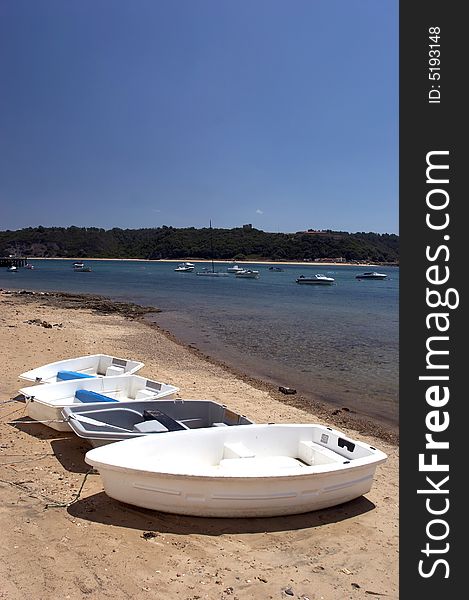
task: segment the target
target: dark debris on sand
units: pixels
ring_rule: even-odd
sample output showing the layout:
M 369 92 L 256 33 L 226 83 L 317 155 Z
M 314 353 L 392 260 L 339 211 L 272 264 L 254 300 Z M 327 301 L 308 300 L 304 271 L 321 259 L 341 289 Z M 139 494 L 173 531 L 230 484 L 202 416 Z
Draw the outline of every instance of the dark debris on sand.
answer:
M 130 319 L 138 319 L 150 313 L 154 313 L 161 312 L 161 309 L 150 306 L 142 306 L 132 303 L 115 301 L 103 296 L 87 294 L 76 294 L 64 292 L 41 292 L 25 290 L 15 291 L 4 291 L 2 292 L 10 295 L 20 297 L 25 301 L 30 300 L 36 302 L 40 300 L 46 305 L 64 308 L 79 309 L 88 309 L 101 314 L 118 314 Z

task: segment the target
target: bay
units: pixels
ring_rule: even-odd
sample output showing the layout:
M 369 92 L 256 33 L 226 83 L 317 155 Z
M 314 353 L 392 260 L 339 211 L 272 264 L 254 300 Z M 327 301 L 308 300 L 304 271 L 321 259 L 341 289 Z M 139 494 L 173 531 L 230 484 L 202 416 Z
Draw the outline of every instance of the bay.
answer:
M 371 268 L 358 266 L 282 265 L 283 271 L 271 271 L 266 264 L 250 263 L 248 267 L 260 270 L 259 280 L 236 278 L 234 274 L 222 278 L 199 277 L 194 273 L 175 272 L 176 263 L 155 261 L 85 260 L 92 268 L 91 272 L 73 272 L 73 260 L 37 260 L 30 261 L 35 267 L 34 271 L 22 268 L 15 274 L 0 268 L 0 288 L 100 294 L 114 299 L 155 306 L 163 310 L 154 317 L 155 322 L 181 340 L 249 375 L 296 389 L 307 397 L 316 398 L 395 426 L 398 422 L 398 324 L 399 270 L 395 267 L 378 267 L 389 276 L 385 280 L 357 280 L 355 276 Z M 336 278 L 333 286 L 296 285 L 296 277 L 321 273 Z M 211 263 L 195 263 L 198 271 Z M 216 264 L 216 270 L 226 270 L 227 264 Z

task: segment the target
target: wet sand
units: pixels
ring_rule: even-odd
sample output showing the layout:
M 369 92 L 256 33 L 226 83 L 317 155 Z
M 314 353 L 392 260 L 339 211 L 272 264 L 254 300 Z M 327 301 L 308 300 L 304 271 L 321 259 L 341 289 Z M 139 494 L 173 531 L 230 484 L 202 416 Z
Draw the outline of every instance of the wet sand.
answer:
M 143 313 L 121 303 L 102 304 L 98 297 L 88 301 L 71 295 L 0 293 L 0 352 L 4 376 L 0 383 L 0 489 L 3 497 L 0 506 L 0 598 L 14 599 L 114 598 L 255 599 L 264 598 L 335 599 L 381 597 L 398 599 L 398 449 L 392 435 L 356 421 L 345 411 L 334 414 L 331 408 L 304 406 L 299 396 L 284 396 L 273 386 L 236 373 L 197 350 L 180 345 L 173 337 L 141 321 Z M 88 468 L 83 459 L 87 446 L 72 434 L 61 434 L 39 424 L 24 423 L 24 403 L 13 400 L 21 384 L 16 377 L 21 372 L 54 360 L 99 352 L 145 361 L 143 375 L 180 386 L 182 398 L 210 398 L 223 403 L 259 422 L 319 422 L 336 427 L 387 452 L 389 459 L 378 468 L 370 494 L 339 507 L 298 516 L 269 519 L 196 519 L 146 511 L 117 503 L 104 494 L 98 474 L 86 475 Z

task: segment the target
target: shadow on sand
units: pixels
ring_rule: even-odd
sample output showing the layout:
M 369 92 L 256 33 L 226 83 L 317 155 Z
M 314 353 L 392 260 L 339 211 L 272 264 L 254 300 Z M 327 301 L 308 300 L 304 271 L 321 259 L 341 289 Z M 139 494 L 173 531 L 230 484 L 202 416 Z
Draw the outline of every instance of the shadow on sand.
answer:
M 25 416 L 16 419 L 10 422 L 12 426 L 29 435 L 38 439 L 46 440 L 70 438 L 73 432 L 60 432 L 49 427 L 39 422 L 34 422 L 29 416 Z
M 71 516 L 98 523 L 148 532 L 175 534 L 195 534 L 213 536 L 228 534 L 276 532 L 309 528 L 313 528 L 342 521 L 369 512 L 376 506 L 363 496 L 345 504 L 330 508 L 298 515 L 274 517 L 252 518 L 210 518 L 176 515 L 143 509 L 121 503 L 110 498 L 103 492 L 79 500 L 66 509 Z
M 54 454 L 65 470 L 75 473 L 85 473 L 89 471 L 90 467 L 85 463 L 84 458 L 85 454 L 91 448 L 85 441 L 74 434 L 66 438 L 65 437 L 52 440 L 51 443 L 51 447 Z

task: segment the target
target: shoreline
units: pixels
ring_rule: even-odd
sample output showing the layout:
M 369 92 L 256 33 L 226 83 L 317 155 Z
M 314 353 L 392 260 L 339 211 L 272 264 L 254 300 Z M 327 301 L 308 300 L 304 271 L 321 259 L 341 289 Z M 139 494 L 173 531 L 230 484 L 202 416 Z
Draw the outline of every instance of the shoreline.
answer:
M 260 423 L 319 423 L 330 427 L 331 419 L 289 404 L 295 397 L 276 398 L 267 388 L 257 389 L 248 379 L 237 376 L 145 323 L 143 314 L 122 302 L 114 306 L 93 296 L 85 307 L 79 297 L 3 291 L 0 295 L 0 360 L 5 368 L 0 384 L 0 490 L 3 502 L 0 507 L 0 529 L 4 536 L 0 549 L 0 592 L 10 600 L 34 598 L 81 600 L 171 598 L 183 600 L 252 600 L 286 597 L 337 600 L 375 596 L 398 599 L 399 547 L 398 493 L 399 487 L 399 447 L 376 437 L 375 428 L 360 436 L 344 425 L 338 427 L 343 433 L 386 452 L 388 460 L 377 468 L 371 489 L 363 496 L 341 505 L 298 515 L 263 518 L 195 518 L 141 509 L 112 500 L 104 491 L 101 476 L 91 471 L 83 458 L 90 447 L 72 432 L 59 432 L 28 418 L 17 390 L 25 384 L 18 381 L 18 374 L 32 368 L 69 357 L 100 353 L 143 361 L 142 376 L 180 386 L 180 397 L 187 399 L 212 399 Z M 57 570 L 57 564 L 69 565 Z
M 376 437 L 397 446 L 399 442 L 399 429 L 391 424 L 369 416 L 358 414 L 347 407 L 341 406 L 342 402 L 327 401 L 312 394 L 297 393 L 293 395 L 286 395 L 281 392 L 278 384 L 267 378 L 260 378 L 241 370 L 237 369 L 232 365 L 203 351 L 188 343 L 184 342 L 170 331 L 151 320 L 151 315 L 164 312 L 161 308 L 149 306 L 143 306 L 129 302 L 120 302 L 101 295 L 79 294 L 57 291 L 51 292 L 24 290 L 0 290 L 0 293 L 20 299 L 25 303 L 30 302 L 45 301 L 48 305 L 66 309 L 88 309 L 97 313 L 109 315 L 117 314 L 127 319 L 139 321 L 147 327 L 155 329 L 168 339 L 200 359 L 218 367 L 257 389 L 266 392 L 276 400 L 287 406 L 298 408 L 310 414 L 318 416 L 339 429 L 344 426 L 364 435 L 372 434 Z
M 256 260 L 226 260 L 214 259 L 213 262 L 217 264 L 259 264 L 274 265 L 309 266 L 342 266 L 365 267 L 388 267 L 399 268 L 399 265 L 395 263 L 377 263 L 361 262 L 357 263 L 351 262 L 325 262 L 303 261 L 278 261 Z M 103 258 L 91 257 L 87 258 L 77 257 L 73 258 L 69 257 L 28 257 L 28 260 L 44 260 L 91 261 L 111 261 L 132 262 L 165 263 L 179 263 L 183 262 L 204 263 L 211 262 L 211 258 L 203 259 L 193 259 L 189 258 L 179 259 L 151 259 L 129 258 Z

